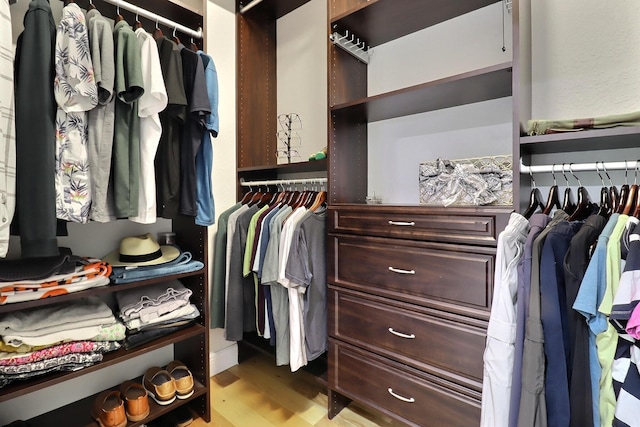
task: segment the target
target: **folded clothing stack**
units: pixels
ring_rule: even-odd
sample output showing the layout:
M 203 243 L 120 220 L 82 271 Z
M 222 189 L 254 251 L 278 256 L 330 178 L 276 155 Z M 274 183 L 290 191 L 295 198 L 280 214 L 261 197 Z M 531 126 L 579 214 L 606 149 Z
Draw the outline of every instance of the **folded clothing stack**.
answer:
M 170 275 L 197 271 L 205 267 L 202 262 L 192 259 L 192 254 L 187 251 L 181 251 L 177 258 L 171 261 L 153 265 L 145 265 L 137 266 L 133 265 L 121 266 L 112 266 L 111 281 L 115 284 L 121 284 Z
M 125 348 L 129 349 L 146 343 L 161 336 L 166 335 L 189 325 L 201 315 L 196 306 L 190 303 L 191 290 L 187 288 L 176 279 L 158 284 L 117 292 L 116 297 L 119 308 L 119 315 L 127 329 L 127 337 L 125 341 Z
M 0 388 L 15 380 L 30 378 L 50 372 L 64 370 L 77 370 L 101 361 L 104 353 L 120 348 L 119 342 L 125 338 L 125 326 L 117 321 L 111 309 L 98 297 L 90 297 L 73 301 L 0 315 Z
M 42 299 L 75 292 L 91 288 L 108 285 L 112 267 L 102 260 L 90 258 L 84 258 L 68 254 L 64 254 L 59 256 L 34 259 L 28 259 L 6 260 L 0 261 L 0 304 L 14 303 Z

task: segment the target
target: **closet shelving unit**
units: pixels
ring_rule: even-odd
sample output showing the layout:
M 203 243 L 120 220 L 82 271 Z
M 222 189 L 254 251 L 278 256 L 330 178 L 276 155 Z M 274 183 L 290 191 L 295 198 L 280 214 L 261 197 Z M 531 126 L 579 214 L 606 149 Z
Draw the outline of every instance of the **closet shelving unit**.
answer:
M 285 175 L 289 177 L 301 174 L 306 178 L 311 176 L 325 177 L 328 163 L 326 159 L 285 164 L 278 164 L 276 155 L 278 122 L 277 118 L 276 55 L 276 21 L 309 1 L 310 0 L 263 0 L 244 13 L 239 12 L 252 0 L 236 0 L 237 18 L 237 196 L 239 201 L 249 188 L 241 186 L 240 182 L 276 180 Z M 241 361 L 256 351 L 273 355 L 273 351 L 265 340 L 250 332 L 245 334 L 244 338 L 239 344 L 239 360 Z M 326 358 L 320 358 L 303 368 L 313 374 L 319 382 L 326 385 Z
M 482 359 L 493 289 L 493 274 L 498 233 L 506 226 L 512 206 L 460 207 L 366 204 L 368 144 L 367 125 L 373 122 L 511 96 L 517 98 L 514 83 L 514 60 L 373 96 L 367 94 L 367 65 L 344 50 L 330 44 L 329 51 L 329 221 L 328 225 L 329 417 L 333 417 L 351 401 L 356 401 L 411 426 L 434 425 L 475 425 L 479 424 L 482 383 Z M 436 24 L 446 25 L 448 21 L 498 2 L 494 0 L 449 1 L 443 0 L 328 0 L 328 33 L 353 34 L 372 48 Z M 504 14 L 514 20 L 514 32 L 518 28 L 513 15 Z
M 47 299 L 0 306 L 0 314 L 49 305 L 96 295 L 112 301 L 114 293 L 122 290 L 142 287 L 178 278 L 192 293 L 191 302 L 196 305 L 201 315 L 193 325 L 130 350 L 121 349 L 104 355 L 103 361 L 79 371 L 51 373 L 28 380 L 14 382 L 0 389 L 0 402 L 21 398 L 46 387 L 58 385 L 63 383 L 143 355 L 150 351 L 173 345 L 173 357 L 185 363 L 193 374 L 195 382 L 195 392 L 189 399 L 179 400 L 167 406 L 158 405 L 150 399 L 151 414 L 141 422 L 128 422 L 127 427 L 137 427 L 181 406 L 186 406 L 194 415 L 210 422 L 209 322 L 209 299 L 208 228 L 195 225 L 193 218 L 182 217 L 172 221 L 172 231 L 176 233 L 176 244 L 183 250 L 192 252 L 194 258 L 204 263 L 204 268 L 195 272 L 168 276 L 119 285 L 111 285 Z M 62 425 L 66 427 L 98 427 L 97 422 L 92 419 L 90 412 L 91 406 L 97 394 L 81 399 L 28 420 L 32 425 L 40 427 L 56 427 Z M 202 12 L 203 8 L 185 7 L 183 1 L 132 0 L 132 4 L 195 29 L 202 26 L 203 19 Z M 116 6 L 97 0 L 93 1 L 104 16 L 115 16 Z M 135 18 L 135 13 L 121 9 L 121 13 L 131 24 Z M 145 29 L 155 29 L 155 23 L 140 17 Z M 104 389 L 116 389 L 120 384 L 105 384 Z M 85 9 L 90 5 L 86 2 L 76 2 Z M 140 373 L 141 377 L 149 366 L 145 366 Z M 171 30 L 164 27 L 165 35 Z M 142 377 L 133 379 L 140 381 Z
M 263 0 L 244 13 L 240 13 L 243 7 L 251 3 L 251 0 L 237 0 L 237 127 L 237 181 L 243 180 L 247 181 L 275 179 L 284 174 L 309 173 L 321 173 L 327 170 L 327 160 L 301 162 L 288 164 L 277 164 L 277 106 L 276 21 L 310 0 Z M 239 199 L 245 189 L 238 185 L 237 192 Z

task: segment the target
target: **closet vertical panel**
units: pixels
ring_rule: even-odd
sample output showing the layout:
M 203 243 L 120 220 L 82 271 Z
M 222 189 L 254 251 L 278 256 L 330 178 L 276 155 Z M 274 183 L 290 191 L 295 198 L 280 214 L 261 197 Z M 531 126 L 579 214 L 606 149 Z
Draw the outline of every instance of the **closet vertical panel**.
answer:
M 276 21 L 267 13 L 256 13 L 252 10 L 244 14 L 237 13 L 237 77 L 237 119 L 238 123 L 237 148 L 237 168 L 276 165 L 276 126 L 277 122 L 276 101 Z
M 355 121 L 346 114 L 333 112 L 331 121 L 328 170 L 329 180 L 329 193 L 330 203 L 365 203 L 367 194 L 368 163 L 367 154 L 367 126 L 366 119 Z
M 195 225 L 192 218 L 182 216 L 172 221 L 172 229 L 176 234 L 176 244 L 185 251 L 191 252 L 194 258 L 203 262 L 205 266 L 201 274 L 181 279 L 182 283 L 193 292 L 191 299 L 192 303 L 196 305 L 201 314 L 200 319 L 201 324 L 207 329 L 205 333 L 197 335 L 174 345 L 174 357 L 187 365 L 196 380 L 207 387 L 207 392 L 199 398 L 190 403 L 191 408 L 203 419 L 208 422 L 211 418 L 210 405 L 209 403 L 211 399 L 209 383 L 210 379 L 209 348 L 209 338 L 208 327 L 210 322 L 209 303 L 209 273 L 208 228 Z
M 520 191 L 520 188 L 531 188 L 530 176 L 521 176 L 518 159 L 522 158 L 523 162 L 528 165 L 530 164 L 530 153 L 521 153 L 520 137 L 526 130 L 528 121 L 531 117 L 532 94 L 531 90 L 532 76 L 531 47 L 531 0 L 514 0 L 512 12 L 513 64 L 512 92 L 513 96 L 513 149 L 514 169 L 513 178 L 514 210 L 522 212 L 522 207 L 527 207 L 529 194 L 525 191 Z
M 329 0 L 329 12 L 328 17 L 330 20 L 344 13 L 349 11 L 362 4 L 366 4 L 369 0 Z

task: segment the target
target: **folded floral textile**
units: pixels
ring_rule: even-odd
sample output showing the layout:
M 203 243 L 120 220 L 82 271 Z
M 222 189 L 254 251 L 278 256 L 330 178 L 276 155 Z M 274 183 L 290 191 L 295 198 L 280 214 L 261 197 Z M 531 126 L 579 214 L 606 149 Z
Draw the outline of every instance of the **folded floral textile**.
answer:
M 197 271 L 203 268 L 204 264 L 201 261 L 193 260 L 190 252 L 183 252 L 179 257 L 172 261 L 160 265 L 152 266 L 128 267 L 113 267 L 111 278 L 112 283 L 117 284 L 129 283 L 135 281 L 177 274 Z
M 72 354 L 31 364 L 16 366 L 0 366 L 0 388 L 5 386 L 15 380 L 20 380 L 33 378 L 47 373 L 59 371 L 75 371 L 92 365 L 103 360 L 103 354 L 99 353 L 89 353 L 87 354 Z
M 120 320 L 116 320 L 112 325 L 104 325 L 96 336 L 92 337 L 90 341 L 121 341 L 125 339 L 126 335 L 126 327 Z
M 63 366 L 67 364 L 81 364 L 90 362 L 95 363 L 101 361 L 103 357 L 102 353 L 91 352 L 89 353 L 72 353 L 61 356 L 30 363 L 18 365 L 12 365 L 0 366 L 0 375 L 5 375 L 9 376 L 26 373 L 47 370 L 52 367 Z
M 195 305 L 190 304 L 185 306 L 184 306 L 158 317 L 151 319 L 147 322 L 144 322 L 139 319 L 133 319 L 125 323 L 128 330 L 144 330 L 153 325 L 165 324 L 183 320 L 192 320 L 200 316 L 199 311 Z
M 116 297 L 120 311 L 120 317 L 125 321 L 137 318 L 148 319 L 160 316 L 176 309 L 189 303 L 189 298 L 193 292 L 177 280 L 174 280 L 153 285 L 117 292 Z
M 109 307 L 98 297 L 88 297 L 72 301 L 2 314 L 0 314 L 0 336 L 12 335 L 29 336 L 37 337 L 56 332 L 87 327 L 96 326 L 100 329 L 104 325 L 112 325 L 115 321 L 115 317 Z
M 590 129 L 608 128 L 618 126 L 640 126 L 640 112 L 634 112 L 630 113 L 620 114 L 578 119 L 554 120 L 528 120 L 528 131 L 529 135 L 539 135 L 562 132 L 579 131 Z
M 0 353 L 0 366 L 11 366 L 27 364 L 63 356 L 73 353 L 89 353 L 93 352 L 100 353 L 105 353 L 117 350 L 120 346 L 119 342 L 106 341 L 102 342 L 86 341 L 79 341 L 55 345 L 44 349 L 25 354 L 7 353 Z
M 91 288 L 108 285 L 111 272 L 111 266 L 100 260 L 94 259 L 85 259 L 75 257 L 79 260 L 73 270 L 65 274 L 59 274 L 40 280 L 25 280 L 0 283 L 0 304 L 6 304 L 41 299 L 76 292 Z

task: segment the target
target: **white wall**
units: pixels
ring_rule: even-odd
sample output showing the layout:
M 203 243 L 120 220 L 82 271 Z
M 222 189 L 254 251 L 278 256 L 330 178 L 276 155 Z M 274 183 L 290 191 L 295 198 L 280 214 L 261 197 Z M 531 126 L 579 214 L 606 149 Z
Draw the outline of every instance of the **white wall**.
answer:
M 418 174 L 419 163 L 439 158 L 456 159 L 489 155 L 512 154 L 512 103 L 509 97 L 495 100 L 371 123 L 368 126 L 369 149 L 368 178 L 368 193 L 381 198 L 384 203 L 415 204 L 419 202 Z M 503 53 L 502 1 L 444 23 L 433 26 L 374 48 L 368 68 L 368 92 L 370 96 L 509 61 L 512 59 L 511 38 L 511 15 L 505 12 L 504 36 L 506 49 Z
M 214 156 L 212 180 L 216 213 L 216 217 L 236 202 L 236 169 L 236 75 L 235 0 L 208 0 L 206 5 L 207 45 L 207 53 L 212 56 L 215 63 L 218 75 L 220 128 L 218 137 L 212 140 Z M 211 376 L 237 363 L 237 345 L 233 342 L 229 342 L 224 339 L 223 329 L 211 329 L 210 340 L 210 356 Z M 212 260 L 214 252 L 213 244 L 217 230 L 217 223 L 209 228 L 210 255 Z
M 596 0 L 532 0 L 532 24 L 534 29 L 532 43 L 532 117 L 540 119 L 559 119 L 588 117 L 631 112 L 640 110 L 640 25 L 640 2 L 633 0 L 620 0 L 613 3 Z M 636 149 L 620 150 L 601 150 L 590 152 L 533 156 L 534 164 L 549 164 L 566 162 L 591 163 L 597 160 L 612 161 L 634 160 L 639 157 Z M 595 172 L 584 172 L 577 174 L 593 198 L 599 198 L 600 179 Z M 547 188 L 552 182 L 551 174 L 536 174 L 534 178 L 546 197 Z M 624 182 L 624 171 L 610 172 L 615 184 L 619 185 Z M 567 186 L 561 174 L 556 174 L 560 187 Z M 577 187 L 577 181 L 569 175 L 570 186 Z M 633 181 L 633 171 L 629 171 L 629 181 Z
M 310 155 L 317 152 L 327 145 L 327 34 L 327 7 L 326 0 L 313 0 L 277 20 L 276 28 L 277 34 L 277 114 L 298 113 L 302 120 L 302 129 L 297 130 L 301 138 L 300 146 L 291 146 L 299 152 L 299 157 L 291 161 L 307 161 Z M 286 159 L 279 158 L 277 163 L 286 163 Z M 278 143 L 278 150 L 284 146 Z

